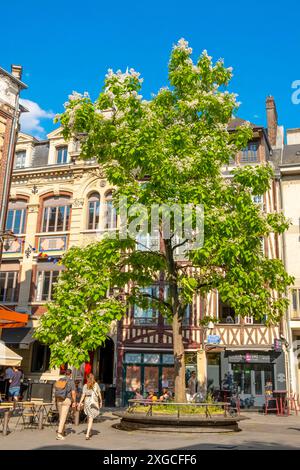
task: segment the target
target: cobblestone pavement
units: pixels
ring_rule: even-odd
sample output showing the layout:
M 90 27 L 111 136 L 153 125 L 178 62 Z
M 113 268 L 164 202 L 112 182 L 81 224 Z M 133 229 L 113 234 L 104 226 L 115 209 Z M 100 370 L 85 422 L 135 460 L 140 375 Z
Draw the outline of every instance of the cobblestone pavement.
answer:
M 6 436 L 0 435 L 0 450 L 6 450 L 17 449 L 21 450 L 38 449 L 96 449 L 129 450 L 136 449 L 151 450 L 184 449 L 188 450 L 205 449 L 219 450 L 256 449 L 295 449 L 300 449 L 300 416 L 280 417 L 272 415 L 266 416 L 253 413 L 246 413 L 247 419 L 240 423 L 241 432 L 233 433 L 190 433 L 133 431 L 129 432 L 116 429 L 112 427 L 119 422 L 119 418 L 114 417 L 111 410 L 105 410 L 98 422 L 94 424 L 93 435 L 90 441 L 85 440 L 86 424 L 80 424 L 77 428 L 70 424 L 67 429 L 67 435 L 65 441 L 56 441 L 55 427 L 46 427 L 41 431 L 34 429 L 27 429 L 15 428 L 16 418 L 12 418 L 10 422 L 10 434 Z

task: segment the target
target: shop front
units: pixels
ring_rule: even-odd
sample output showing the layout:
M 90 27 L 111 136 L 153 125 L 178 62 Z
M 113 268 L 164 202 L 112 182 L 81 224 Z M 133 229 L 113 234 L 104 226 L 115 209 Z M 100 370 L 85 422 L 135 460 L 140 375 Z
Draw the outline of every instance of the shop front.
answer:
M 272 350 L 260 351 L 249 351 L 245 350 L 241 351 L 227 350 L 221 353 L 221 386 L 224 388 L 232 388 L 234 392 L 238 392 L 241 402 L 241 407 L 245 409 L 250 408 L 261 408 L 264 404 L 266 390 L 286 390 L 285 356 L 283 352 L 276 352 Z
M 160 352 L 156 353 L 136 352 L 126 352 L 124 357 L 123 370 L 123 402 L 125 406 L 128 402 L 128 399 L 133 398 L 137 389 L 141 391 L 139 392 L 146 397 L 151 390 L 158 396 L 160 396 L 163 388 L 167 387 L 172 393 L 174 390 L 174 359 L 173 354 Z

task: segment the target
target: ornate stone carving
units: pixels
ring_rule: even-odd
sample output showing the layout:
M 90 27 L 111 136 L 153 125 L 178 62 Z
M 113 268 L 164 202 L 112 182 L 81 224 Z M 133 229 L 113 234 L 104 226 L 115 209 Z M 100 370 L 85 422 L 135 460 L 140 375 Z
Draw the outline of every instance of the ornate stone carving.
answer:
M 75 208 L 79 208 L 83 207 L 84 203 L 84 199 L 82 198 L 77 198 L 73 200 L 72 207 Z

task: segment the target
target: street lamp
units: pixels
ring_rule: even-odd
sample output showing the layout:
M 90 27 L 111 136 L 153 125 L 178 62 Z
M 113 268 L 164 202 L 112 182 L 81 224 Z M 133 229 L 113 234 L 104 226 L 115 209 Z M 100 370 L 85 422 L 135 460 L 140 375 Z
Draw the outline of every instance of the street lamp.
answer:
M 14 240 L 17 238 L 11 230 L 5 230 L 1 232 L 0 233 L 0 247 L 1 249 L 3 245 L 4 250 L 7 251 L 9 250 L 10 246 L 10 240 Z M 1 252 L 0 254 L 0 261 L 1 259 Z

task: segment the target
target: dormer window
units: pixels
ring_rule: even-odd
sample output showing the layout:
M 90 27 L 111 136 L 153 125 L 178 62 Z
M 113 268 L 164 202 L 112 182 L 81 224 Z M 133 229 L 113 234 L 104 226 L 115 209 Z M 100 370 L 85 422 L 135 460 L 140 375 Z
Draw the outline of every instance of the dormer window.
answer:
M 15 167 L 16 169 L 23 168 L 25 167 L 26 155 L 26 151 L 24 150 L 20 150 L 22 151 L 17 151 L 15 155 Z
M 68 159 L 68 147 L 66 146 L 61 147 L 57 148 L 57 156 L 56 160 L 57 164 L 63 164 L 67 163 Z

